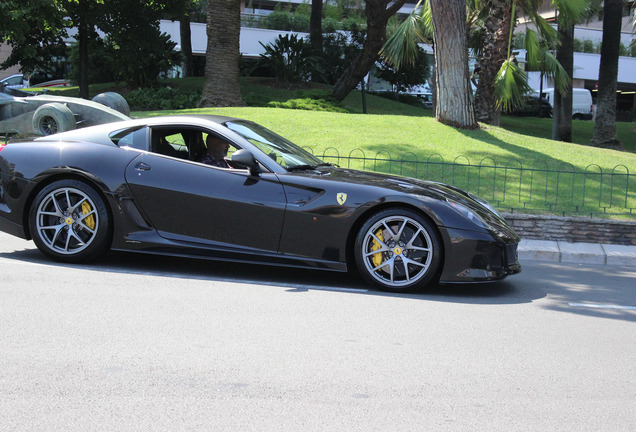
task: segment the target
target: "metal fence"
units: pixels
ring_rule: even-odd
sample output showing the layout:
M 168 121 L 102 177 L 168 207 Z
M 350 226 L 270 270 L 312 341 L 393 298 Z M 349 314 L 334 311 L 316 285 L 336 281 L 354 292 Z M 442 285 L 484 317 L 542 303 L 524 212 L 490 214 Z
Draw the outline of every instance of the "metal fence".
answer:
M 563 215 L 581 215 L 592 216 L 611 215 L 631 219 L 636 217 L 636 174 L 631 173 L 626 165 L 616 165 L 612 170 L 603 170 L 599 165 L 591 164 L 582 169 L 565 162 L 552 167 L 548 162 L 537 160 L 525 163 L 517 159 L 510 159 L 501 165 L 489 156 L 475 162 L 463 154 L 448 162 L 440 154 L 433 154 L 425 158 L 419 158 L 413 153 L 405 153 L 396 159 L 386 151 L 381 151 L 370 157 L 361 149 L 356 149 L 343 156 L 336 148 L 332 147 L 317 155 L 326 161 L 345 167 L 393 174 L 446 183 L 474 193 L 488 200 L 499 209 L 511 212 L 536 212 Z

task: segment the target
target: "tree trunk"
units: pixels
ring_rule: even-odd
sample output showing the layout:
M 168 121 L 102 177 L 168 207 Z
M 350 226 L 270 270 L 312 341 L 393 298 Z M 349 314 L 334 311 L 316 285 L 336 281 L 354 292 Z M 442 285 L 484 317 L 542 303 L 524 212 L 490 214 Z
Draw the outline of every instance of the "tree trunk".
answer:
M 397 0 L 393 2 L 389 0 L 367 0 L 365 3 L 365 9 L 367 20 L 367 33 L 362 52 L 358 56 L 350 66 L 345 71 L 335 84 L 332 90 L 332 94 L 336 100 L 341 101 L 354 89 L 367 74 L 378 58 L 379 52 L 386 40 L 386 27 L 388 19 L 398 11 L 404 4 L 407 0 Z
M 570 82 L 568 91 L 563 94 L 556 88 L 554 94 L 553 122 L 552 139 L 567 142 L 572 142 L 572 86 Z M 574 31 L 574 23 L 567 23 L 565 19 L 559 19 L 558 26 L 558 31 L 560 36 L 561 44 L 558 48 L 556 58 L 565 70 L 571 80 L 573 76 Z
M 310 41 L 313 54 L 316 55 L 322 52 L 323 48 L 322 27 L 323 0 L 312 0 L 312 4 L 310 20 Z
M 466 4 L 464 0 L 431 0 L 430 3 L 433 20 L 435 63 L 435 80 L 437 99 L 435 107 L 436 119 L 445 124 L 460 128 L 473 129 L 478 127 L 474 113 L 472 98 L 472 93 L 469 80 L 466 16 Z
M 622 12 L 624 4 L 624 0 L 605 0 L 604 7 L 603 29 L 597 101 L 597 109 L 592 144 L 599 147 L 618 149 L 624 149 L 616 134 L 616 99 L 620 36 L 622 17 Z
M 323 47 L 322 24 L 323 4 L 323 0 L 312 0 L 312 4 L 310 20 L 310 43 L 312 55 L 320 57 L 322 55 Z M 320 74 L 314 72 L 311 76 L 312 81 L 320 81 Z
M 206 54 L 205 76 L 202 97 L 198 107 L 244 106 L 240 93 L 239 80 L 239 65 L 240 53 L 239 49 L 240 31 L 240 2 L 233 0 L 208 0 L 207 9 L 207 21 L 206 30 L 208 39 Z
M 78 27 L 78 37 L 79 59 L 79 97 L 85 99 L 89 99 L 89 51 L 88 47 L 89 39 L 89 29 L 87 21 L 87 14 L 80 14 L 80 21 Z
M 180 22 L 180 28 L 181 50 L 183 54 L 184 58 L 182 72 L 183 77 L 193 77 L 193 57 L 191 39 L 191 35 L 190 16 L 188 11 L 181 17 Z
M 490 13 L 485 23 L 485 34 L 482 54 L 479 60 L 479 70 L 477 87 L 475 95 L 475 112 L 478 121 L 490 124 L 498 124 L 500 115 L 496 107 L 496 101 L 494 84 L 497 73 L 506 59 L 512 15 L 512 3 L 508 0 L 489 0 L 489 6 Z

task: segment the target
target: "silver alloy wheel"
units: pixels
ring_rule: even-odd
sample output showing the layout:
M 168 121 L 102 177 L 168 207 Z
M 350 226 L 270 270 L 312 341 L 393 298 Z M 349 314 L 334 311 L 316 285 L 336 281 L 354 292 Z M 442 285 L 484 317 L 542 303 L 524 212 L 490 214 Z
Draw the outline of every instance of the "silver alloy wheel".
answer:
M 99 225 L 99 218 L 96 205 L 87 194 L 76 188 L 65 187 L 53 190 L 43 199 L 38 207 L 35 221 L 38 235 L 47 247 L 58 254 L 69 255 L 76 254 L 87 248 L 94 240 L 97 234 Z
M 363 241 L 362 258 L 366 269 L 369 275 L 382 284 L 396 288 L 417 283 L 428 273 L 433 257 L 433 243 L 427 230 L 416 220 L 408 216 L 394 215 L 382 218 L 366 231 Z

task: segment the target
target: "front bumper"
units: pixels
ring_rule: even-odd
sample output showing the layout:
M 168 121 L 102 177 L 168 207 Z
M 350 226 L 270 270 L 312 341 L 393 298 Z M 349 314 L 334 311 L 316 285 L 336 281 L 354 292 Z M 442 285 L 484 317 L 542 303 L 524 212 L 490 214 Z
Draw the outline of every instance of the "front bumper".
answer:
M 521 272 L 521 266 L 518 260 L 517 248 L 519 241 L 519 237 L 496 237 L 486 232 L 478 232 L 466 230 L 445 228 L 440 231 L 445 239 L 444 267 L 440 279 L 440 283 L 459 283 L 492 281 L 502 279 L 509 275 Z

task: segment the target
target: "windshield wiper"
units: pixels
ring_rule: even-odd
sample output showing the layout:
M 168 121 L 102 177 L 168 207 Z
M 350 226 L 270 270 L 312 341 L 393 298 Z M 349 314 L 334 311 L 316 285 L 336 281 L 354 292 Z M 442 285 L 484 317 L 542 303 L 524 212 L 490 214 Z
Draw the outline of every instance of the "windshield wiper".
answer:
M 320 167 L 326 166 L 335 167 L 339 167 L 339 165 L 327 162 L 322 162 L 315 166 Z
M 307 164 L 300 164 L 302 165 L 298 165 L 287 167 L 285 168 L 289 171 L 293 171 L 310 170 L 315 170 L 316 168 L 316 166 Z

